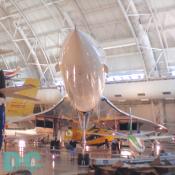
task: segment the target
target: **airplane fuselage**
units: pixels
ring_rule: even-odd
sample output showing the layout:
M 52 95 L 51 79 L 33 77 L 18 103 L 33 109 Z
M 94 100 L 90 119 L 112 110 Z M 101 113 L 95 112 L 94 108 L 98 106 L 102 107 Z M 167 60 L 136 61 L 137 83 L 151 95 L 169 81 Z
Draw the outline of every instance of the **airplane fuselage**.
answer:
M 76 31 L 71 32 L 68 37 L 63 46 L 61 57 L 61 63 L 60 67 L 63 77 L 67 93 L 74 107 L 78 110 L 84 112 L 92 110 L 97 104 L 99 102 L 104 86 L 105 81 L 104 77 L 105 74 L 103 65 L 100 60 L 101 59 L 101 55 L 96 47 L 90 39 L 84 33 L 74 30 Z

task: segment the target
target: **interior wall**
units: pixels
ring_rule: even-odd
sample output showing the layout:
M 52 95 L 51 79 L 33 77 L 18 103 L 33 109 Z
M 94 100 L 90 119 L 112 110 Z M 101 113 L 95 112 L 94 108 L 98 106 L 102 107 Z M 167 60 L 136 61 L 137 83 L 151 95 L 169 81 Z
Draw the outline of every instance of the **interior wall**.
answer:
M 135 54 L 131 55 L 123 56 L 112 56 L 107 58 L 107 64 L 109 68 L 109 72 L 124 71 L 143 69 L 143 63 L 140 56 Z
M 175 134 L 175 103 L 173 102 L 166 102 L 166 100 L 162 100 L 160 101 L 156 101 L 146 104 L 133 104 L 131 105 L 127 104 L 123 104 L 117 105 L 118 107 L 124 111 L 129 113 L 131 107 L 131 111 L 132 115 L 133 115 L 147 119 L 152 121 L 158 123 L 165 125 L 169 130 L 169 132 Z

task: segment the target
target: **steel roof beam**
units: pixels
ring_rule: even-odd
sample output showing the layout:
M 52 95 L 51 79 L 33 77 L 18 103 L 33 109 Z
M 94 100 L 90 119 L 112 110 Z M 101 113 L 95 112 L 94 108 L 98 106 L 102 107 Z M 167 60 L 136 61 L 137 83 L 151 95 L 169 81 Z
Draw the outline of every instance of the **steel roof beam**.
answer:
M 135 39 L 137 45 L 139 45 L 139 41 L 136 35 L 136 33 L 132 24 L 128 16 L 127 11 L 129 10 L 125 9 L 125 8 L 121 0 L 117 0 L 118 5 L 119 5 L 124 16 L 127 22 L 132 34 Z M 144 57 L 141 49 L 140 48 L 139 46 L 138 49 L 138 50 L 143 59 L 142 58 L 145 73 L 146 79 L 148 79 L 147 68 L 147 66 L 144 60 Z M 131 1 L 129 1 L 128 8 L 129 8 Z

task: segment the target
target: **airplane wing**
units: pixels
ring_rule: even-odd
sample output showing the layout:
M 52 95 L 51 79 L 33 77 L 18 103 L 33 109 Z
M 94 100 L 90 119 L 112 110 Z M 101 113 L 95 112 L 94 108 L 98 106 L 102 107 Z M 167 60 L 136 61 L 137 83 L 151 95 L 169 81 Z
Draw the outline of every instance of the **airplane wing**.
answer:
M 48 118 L 56 118 L 68 120 L 72 120 L 74 122 L 78 122 L 78 117 L 77 112 L 72 106 L 68 97 L 63 97 L 59 102 L 52 107 L 47 110 L 42 112 L 36 115 L 38 116 L 42 116 Z
M 145 141 L 150 140 L 169 140 L 174 138 L 174 136 L 172 135 L 163 135 L 159 136 L 152 136 L 138 137 L 141 139 Z
M 35 86 L 28 84 L 29 85 L 25 85 L 18 87 L 14 87 L 2 88 L 0 89 L 0 93 L 3 94 L 7 97 L 11 97 L 16 98 L 29 100 L 33 101 L 37 101 L 38 102 L 39 100 L 35 98 L 27 96 L 27 95 L 20 94 L 20 91 L 32 89 L 30 88 L 36 88 Z
M 87 136 L 90 135 L 94 135 L 98 136 L 107 137 L 112 136 L 113 138 L 125 140 L 128 139 L 128 135 L 123 133 L 113 135 L 115 134 L 111 132 L 107 133 L 93 132 L 86 132 Z
M 63 101 L 65 102 L 67 98 L 66 97 L 64 98 L 58 99 L 58 103 L 49 108 L 46 109 L 38 112 L 39 111 L 35 111 L 34 108 L 35 103 L 31 101 L 24 99 L 25 100 L 19 99 L 12 99 L 14 100 L 7 103 L 6 112 L 6 119 L 8 123 L 18 122 L 22 121 L 26 121 L 36 116 L 41 117 L 47 117 L 51 118 L 56 117 L 57 119 L 60 115 L 57 114 L 61 114 L 63 113 L 58 112 L 57 108 L 62 106 Z M 71 120 L 71 118 L 66 116 L 63 119 Z M 28 91 L 27 93 L 29 93 Z M 30 95 L 32 95 L 31 93 Z
M 141 128 L 140 127 L 141 130 L 154 131 L 158 131 L 162 132 L 166 130 L 166 127 L 163 126 L 155 123 L 146 119 L 140 118 L 123 111 L 118 108 L 108 100 L 107 99 L 103 97 L 100 102 L 98 107 L 95 110 L 91 111 L 90 112 L 90 122 L 92 123 L 100 121 L 109 120 L 126 121 L 128 122 L 131 118 L 132 117 L 133 122 L 136 122 L 140 124 Z M 64 119 L 71 120 L 75 122 L 78 122 L 79 120 L 77 111 L 73 108 L 73 106 L 70 101 L 68 97 L 64 97 L 61 101 L 56 104 L 56 105 L 49 109 L 44 113 L 43 111 L 42 114 L 46 117 L 55 117 L 60 119 Z
M 15 98 L 25 100 L 29 100 L 35 102 L 39 102 L 40 100 L 35 98 L 24 95 L 18 94 L 11 94 L 11 96 L 10 95 L 9 93 L 8 97 L 12 97 Z
M 140 124 L 140 129 L 142 130 L 153 131 L 157 131 L 162 132 L 167 131 L 167 128 L 162 125 L 158 124 L 155 123 L 149 120 L 135 116 L 123 111 L 115 106 L 112 102 L 110 102 L 107 98 L 103 97 L 100 102 L 98 107 L 97 108 L 95 112 L 94 110 L 94 119 L 100 121 L 108 121 L 108 120 L 124 122 L 126 121 L 129 122 L 129 121 L 132 117 L 132 121 Z
M 63 107 L 64 102 L 67 101 L 67 97 L 62 97 L 64 98 L 60 98 L 62 99 L 58 101 L 58 103 L 47 109 L 40 112 L 35 113 L 31 112 L 30 115 L 24 115 L 24 117 L 19 117 L 21 118 L 15 117 L 14 116 L 13 120 L 10 120 L 9 123 L 14 122 L 18 122 L 28 120 L 32 117 L 36 116 L 37 117 L 42 117 L 47 118 L 45 117 L 52 118 L 62 118 L 59 116 L 63 113 L 59 110 Z M 67 119 L 66 118 L 68 119 L 66 115 L 63 119 Z

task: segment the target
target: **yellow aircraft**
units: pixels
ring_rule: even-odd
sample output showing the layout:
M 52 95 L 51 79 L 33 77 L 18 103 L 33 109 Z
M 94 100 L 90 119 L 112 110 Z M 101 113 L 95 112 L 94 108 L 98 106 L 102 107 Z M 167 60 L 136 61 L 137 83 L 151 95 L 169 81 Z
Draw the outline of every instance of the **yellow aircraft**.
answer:
M 36 101 L 40 101 L 35 98 L 39 87 L 39 80 L 33 79 L 26 79 L 26 80 L 23 86 L 17 87 L 5 87 L 5 76 L 3 70 L 0 70 L 0 148 L 1 148 L 3 140 L 3 132 L 7 123 L 18 121 L 20 120 L 26 119 L 26 116 L 30 117 L 33 116 L 34 104 L 35 106 Z M 11 99 L 5 100 L 5 97 L 11 97 Z
M 34 97 L 36 97 L 39 86 L 39 80 L 30 78 L 27 78 L 25 82 L 23 87 L 21 90 L 18 86 L 12 96 L 14 98 L 7 100 L 6 105 L 6 120 L 7 122 L 11 122 L 18 121 L 24 119 L 24 117 L 28 116 L 32 114 L 33 116 L 33 112 L 35 104 L 38 100 Z M 24 87 L 30 87 L 28 88 L 24 89 L 26 88 Z
M 112 132 L 112 130 L 110 130 L 103 128 L 98 128 L 95 127 L 88 129 L 86 135 L 87 135 L 86 138 L 86 144 L 89 146 L 100 146 L 106 143 L 104 142 L 106 141 L 111 142 L 114 138 L 115 137 L 111 134 Z M 81 129 L 73 128 L 71 129 L 69 129 L 66 131 L 65 138 L 63 139 L 68 140 L 74 140 L 78 142 L 81 142 L 82 140 L 82 133 Z
M 160 136 L 154 135 L 155 133 L 154 131 L 142 132 L 138 133 L 136 132 L 132 133 L 132 122 L 130 123 L 128 123 L 129 128 L 130 129 L 124 132 L 115 132 L 114 130 L 110 129 L 97 127 L 93 127 L 87 130 L 86 137 L 86 145 L 91 146 L 100 146 L 104 144 L 105 144 L 106 140 L 109 142 L 111 142 L 116 139 L 124 140 L 123 145 L 127 144 L 133 151 L 140 153 L 141 153 L 145 151 L 145 148 L 144 141 L 153 140 L 170 140 L 175 137 L 171 135 L 158 135 Z M 68 129 L 66 132 L 65 140 L 74 140 L 78 142 L 82 141 L 82 132 L 80 129 L 74 128 L 72 129 Z

